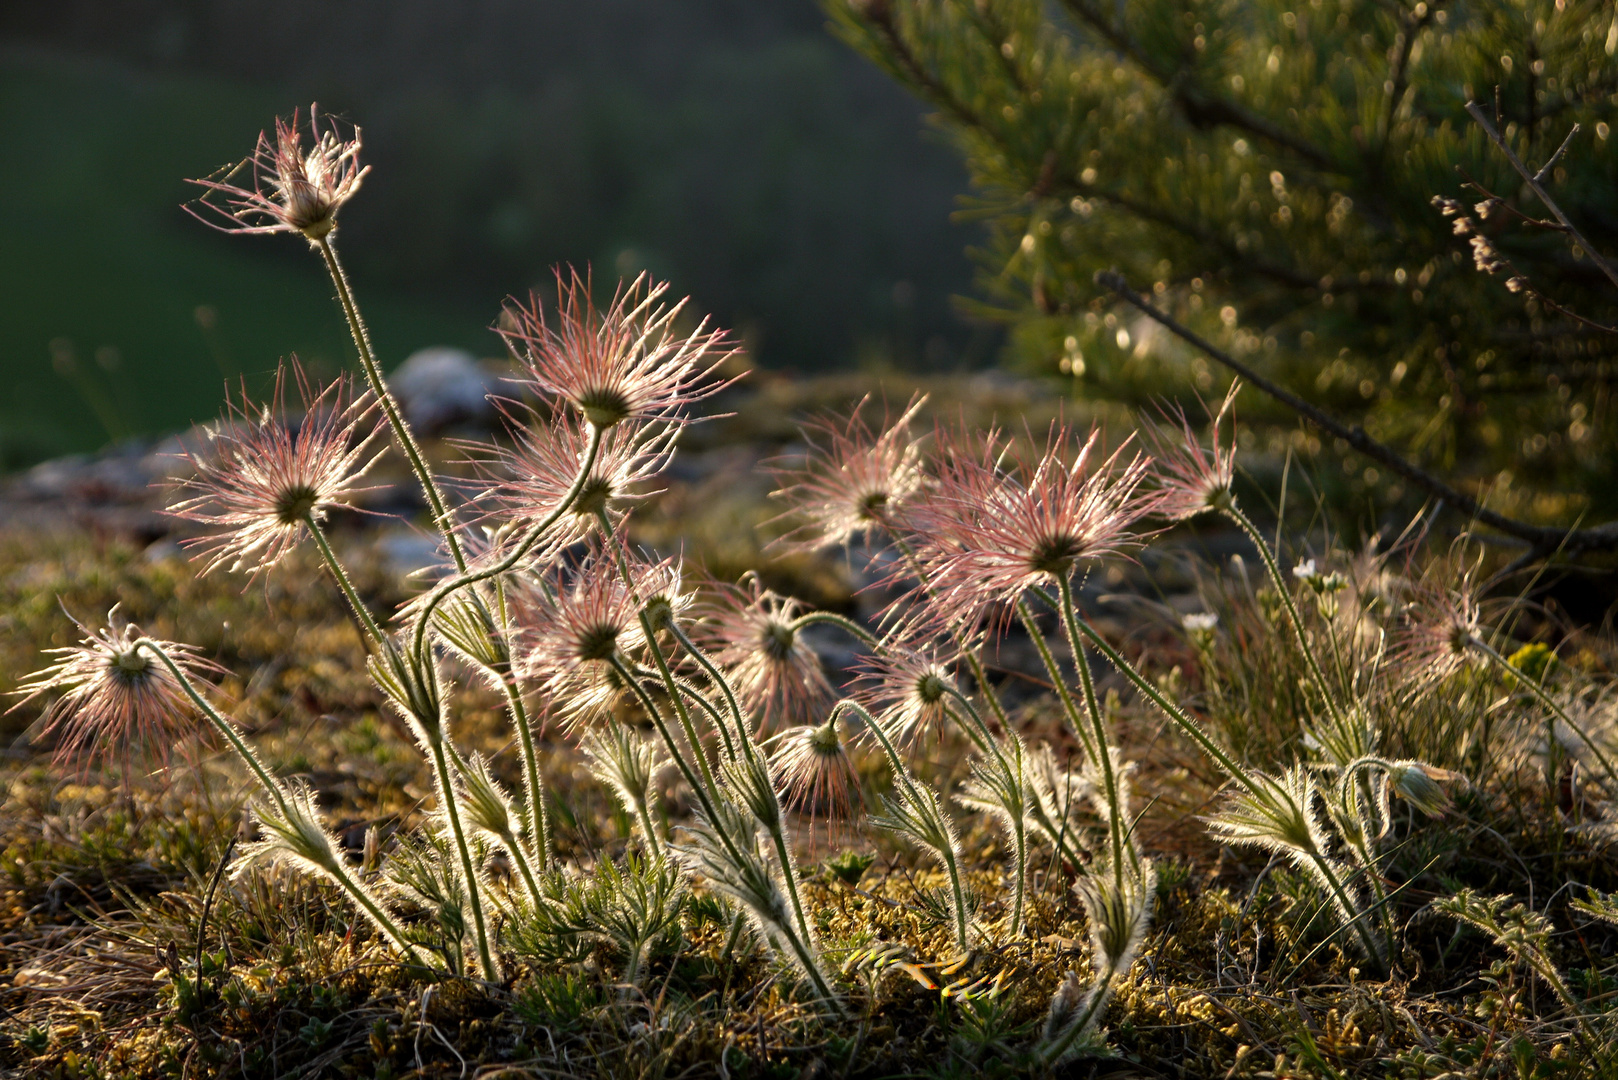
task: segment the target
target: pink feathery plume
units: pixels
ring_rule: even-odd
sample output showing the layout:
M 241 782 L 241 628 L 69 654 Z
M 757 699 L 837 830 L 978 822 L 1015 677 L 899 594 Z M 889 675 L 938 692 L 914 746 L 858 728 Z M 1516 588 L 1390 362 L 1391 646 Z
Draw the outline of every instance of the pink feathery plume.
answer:
M 500 333 L 526 370 L 519 380 L 539 394 L 563 400 L 592 425 L 605 429 L 626 422 L 685 423 L 684 409 L 719 392 L 735 380 L 718 378 L 716 372 L 737 350 L 720 330 L 708 330 L 705 321 L 683 338 L 673 326 L 686 301 L 665 305 L 666 283 L 654 283 L 644 274 L 619 289 L 605 312 L 596 307 L 591 298 L 591 280 L 570 269 L 566 275 L 558 267 L 556 277 L 558 297 L 554 325 L 547 320 L 538 293 L 531 294 L 529 304 L 508 303 Z
M 527 406 L 502 401 L 510 445 L 464 444 L 473 454 L 482 476 L 469 484 L 486 517 L 514 523 L 520 528 L 535 526 L 552 516 L 574 487 L 587 453 L 589 437 L 583 422 L 565 411 L 545 420 Z M 597 515 L 658 493 L 651 485 L 667 467 L 678 426 L 620 424 L 604 432 L 594 459 L 570 507 L 549 528 L 540 546 L 543 551 L 557 552 L 585 538 L 597 525 Z
M 119 759 L 127 781 L 134 757 L 153 753 L 166 767 L 175 747 L 197 731 L 196 707 L 179 679 L 149 647 L 136 647 L 143 634 L 139 626 L 119 620 L 116 607 L 108 614 L 108 626 L 95 631 L 74 619 L 83 635 L 77 645 L 45 651 L 55 662 L 23 678 L 16 692 L 22 698 L 13 709 L 52 691 L 61 693 L 44 711 L 44 736 L 56 739 L 55 762 L 75 766 L 82 775 L 96 758 Z M 156 643 L 199 691 L 209 687 L 206 679 L 225 670 L 198 655 L 193 646 L 163 641 Z
M 1018 459 L 998 436 L 991 434 L 976 454 L 969 450 L 972 440 L 964 431 L 941 436 L 936 487 L 912 509 L 909 525 L 916 539 L 927 587 L 936 598 L 933 609 L 954 612 L 961 622 L 971 624 L 973 613 L 1008 610 L 1028 587 L 1067 578 L 1084 563 L 1121 554 L 1142 542 L 1137 523 L 1153 509 L 1154 496 L 1141 490 L 1149 462 L 1141 453 L 1123 460 L 1124 446 L 1102 461 L 1095 461 L 1100 433 L 1094 429 L 1076 450 L 1073 429 L 1053 422 L 1043 453 L 1032 464 Z
M 313 242 L 333 231 L 340 208 L 357 192 L 370 167 L 359 166 L 360 130 L 354 126 L 346 139 L 328 117 L 323 131 L 317 105 L 310 105 L 308 130 L 314 142 L 306 151 L 300 115 L 296 110 L 289 121 L 276 118 L 274 138 L 262 131 L 254 154 L 210 177 L 189 181 L 207 189 L 203 197 L 184 209 L 203 222 L 220 230 L 256 234 L 284 232 L 300 233 Z M 232 181 L 247 173 L 247 182 L 239 184 Z
M 1203 513 L 1227 508 L 1232 505 L 1232 489 L 1235 477 L 1235 438 L 1222 442 L 1221 425 L 1230 415 L 1241 383 L 1234 381 L 1216 414 L 1211 412 L 1210 446 L 1204 447 L 1183 410 L 1177 406 L 1162 411 L 1168 426 L 1147 428 L 1154 458 L 1152 477 L 1157 490 L 1156 514 L 1171 521 L 1187 520 Z
M 194 473 L 175 484 L 178 493 L 190 495 L 171 504 L 167 513 L 217 530 L 211 534 L 184 542 L 206 560 L 204 574 L 222 566 L 258 575 L 276 566 L 296 547 L 310 521 L 323 521 L 329 509 L 350 504 L 355 495 L 371 489 L 359 483 L 384 451 L 371 452 L 381 432 L 373 422 L 373 401 L 368 391 L 354 398 L 344 377 L 316 392 L 295 357 L 289 366 L 305 412 L 295 423 L 285 415 L 285 396 L 289 367 L 282 364 L 268 403 L 254 403 L 243 389 L 239 405 L 231 402 L 227 415 L 208 432 L 211 444 L 205 454 L 185 453 Z
M 817 820 L 825 822 L 827 840 L 831 839 L 834 828 L 844 828 L 859 815 L 863 800 L 858 776 L 834 717 L 822 725 L 805 724 L 787 729 L 774 739 L 775 745 L 769 759 L 770 769 L 784 808 L 808 818 L 811 838 Z
M 875 528 L 896 529 L 904 509 L 924 489 L 925 477 L 919 442 L 910 437 L 911 422 L 928 399 L 917 394 L 899 417 L 877 431 L 867 421 L 863 412 L 870 399 L 864 399 L 846 418 L 830 417 L 811 422 L 803 431 L 811 449 L 802 463 L 773 468 L 780 487 L 774 494 L 792 504 L 781 518 L 795 522 L 797 527 L 779 542 L 808 552 L 845 544 Z
M 701 606 L 705 618 L 699 629 L 706 643 L 713 649 L 715 662 L 725 671 L 746 708 L 758 718 L 760 732 L 781 724 L 801 723 L 829 705 L 834 695 L 819 658 L 793 623 L 805 608 L 801 602 L 764 589 L 755 575 L 749 572 L 738 585 L 716 584 L 713 597 Z

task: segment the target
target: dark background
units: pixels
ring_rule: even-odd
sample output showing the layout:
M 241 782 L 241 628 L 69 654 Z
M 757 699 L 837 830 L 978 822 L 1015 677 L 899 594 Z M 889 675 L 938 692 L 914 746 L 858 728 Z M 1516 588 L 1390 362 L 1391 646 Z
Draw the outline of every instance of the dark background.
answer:
M 10 467 L 129 435 L 164 431 L 215 415 L 225 377 L 261 377 L 289 351 L 328 371 L 345 362 L 350 349 L 318 263 L 294 237 L 234 237 L 211 232 L 178 209 L 194 192 L 182 182 L 244 156 L 273 117 L 310 102 L 362 125 L 371 175 L 342 218 L 341 245 L 387 364 L 434 343 L 498 353 L 489 330 L 502 297 L 543 283 L 556 262 L 591 263 L 599 280 L 649 270 L 746 341 L 756 364 L 805 373 L 858 365 L 951 369 L 988 360 L 996 340 L 954 316 L 948 297 L 968 288 L 971 229 L 948 220 L 966 180 L 956 153 L 926 132 L 916 103 L 832 38 L 812 0 L 284 0 L 70 0 L 0 4 L 0 285 L 0 463 Z

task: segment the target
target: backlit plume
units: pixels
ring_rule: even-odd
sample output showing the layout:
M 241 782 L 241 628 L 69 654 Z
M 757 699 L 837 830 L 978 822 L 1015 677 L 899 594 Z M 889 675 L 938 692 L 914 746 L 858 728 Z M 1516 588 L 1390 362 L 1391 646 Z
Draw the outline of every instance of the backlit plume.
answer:
M 187 496 L 171 504 L 167 513 L 215 529 L 210 535 L 185 541 L 206 559 L 205 573 L 223 566 L 256 574 L 272 569 L 293 550 L 310 524 L 322 522 L 330 509 L 350 503 L 354 496 L 369 489 L 360 483 L 381 452 L 372 453 L 380 432 L 373 423 L 373 400 L 368 392 L 352 398 L 348 382 L 342 378 L 316 393 L 296 361 L 281 367 L 269 402 L 255 403 L 243 392 L 240 400 L 210 433 L 211 445 L 204 454 L 185 454 L 194 472 L 177 484 L 177 492 Z M 303 416 L 295 420 L 286 416 L 285 401 L 289 372 L 301 398 Z
M 334 230 L 339 209 L 356 193 L 370 168 L 359 166 L 360 132 L 356 126 L 348 139 L 328 117 L 323 131 L 317 105 L 310 105 L 308 129 L 314 143 L 306 150 L 298 111 L 288 120 L 276 119 L 274 139 L 263 131 L 253 155 L 213 177 L 189 181 L 207 189 L 202 198 L 185 209 L 207 224 L 225 231 L 256 233 L 296 232 L 315 242 Z M 241 176 L 243 183 L 232 182 Z
M 547 320 L 539 294 L 533 293 L 527 307 L 513 302 L 506 307 L 500 333 L 526 370 L 520 380 L 541 395 L 556 395 L 592 425 L 603 430 L 627 422 L 686 423 L 685 408 L 722 390 L 730 382 L 717 377 L 717 369 L 735 352 L 722 331 L 709 331 L 705 322 L 683 337 L 673 327 L 686 302 L 663 303 L 667 285 L 653 282 L 644 274 L 619 289 L 605 312 L 597 308 L 591 298 L 591 280 L 571 270 L 565 275 L 558 269 L 556 318 Z
M 1084 562 L 1115 555 L 1140 544 L 1136 523 L 1152 509 L 1153 499 L 1140 493 L 1149 462 L 1142 454 L 1122 461 L 1123 448 L 1096 462 L 1100 432 L 1093 430 L 1075 451 L 1073 429 L 1053 424 L 1042 455 L 1031 464 L 1017 459 L 993 432 L 974 454 L 969 436 L 955 431 L 942 441 L 936 492 L 913 515 L 930 584 L 943 600 L 942 609 L 963 613 L 1014 603 L 1027 587 L 1066 579 Z
M 798 526 L 786 539 L 789 544 L 803 549 L 814 550 L 845 544 L 875 528 L 891 529 L 898 523 L 901 512 L 922 490 L 925 480 L 919 442 L 910 438 L 910 423 L 927 400 L 918 394 L 898 418 L 878 433 L 869 426 L 863 412 L 870 399 L 863 400 L 845 420 L 821 419 L 804 430 L 812 448 L 803 464 L 776 468 L 780 488 L 775 494 L 789 501 L 792 508 L 783 516 Z
M 719 585 L 715 598 L 706 605 L 708 618 L 704 624 L 705 636 L 713 642 L 716 662 L 727 672 L 746 707 L 758 717 L 761 730 L 784 723 L 800 723 L 823 711 L 834 697 L 820 660 L 793 623 L 805 607 L 798 600 L 782 597 L 760 586 L 756 576 L 750 574 L 737 586 Z
M 151 649 L 138 645 L 144 634 L 137 625 L 120 621 L 115 607 L 104 629 L 95 630 L 78 623 L 83 636 L 76 645 L 46 651 L 56 662 L 25 677 L 18 686 L 19 705 L 56 690 L 61 694 L 45 709 L 45 735 L 56 740 L 56 760 L 86 769 L 93 757 L 121 758 L 126 774 L 134 756 L 151 753 L 167 764 L 174 747 L 194 731 L 195 706 L 180 682 Z M 200 656 L 193 646 L 161 641 L 158 645 L 194 683 L 223 670 Z

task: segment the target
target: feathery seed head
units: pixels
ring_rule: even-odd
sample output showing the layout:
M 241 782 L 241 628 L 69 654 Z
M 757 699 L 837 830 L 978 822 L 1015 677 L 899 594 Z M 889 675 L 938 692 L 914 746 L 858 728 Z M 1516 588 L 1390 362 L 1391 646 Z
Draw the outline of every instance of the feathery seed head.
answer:
M 184 542 L 206 560 L 204 574 L 222 566 L 258 575 L 274 567 L 292 551 L 309 523 L 322 521 L 330 508 L 347 504 L 366 489 L 360 482 L 381 452 L 371 453 L 380 431 L 373 422 L 374 403 L 369 391 L 353 397 L 348 381 L 342 378 L 316 392 L 296 359 L 279 368 L 270 401 L 257 405 L 243 391 L 239 405 L 232 403 L 226 416 L 210 433 L 210 450 L 201 456 L 185 452 L 193 474 L 174 485 L 181 498 L 169 506 L 168 514 L 214 529 L 212 534 Z M 305 414 L 294 423 L 285 416 L 285 394 L 290 377 L 299 394 Z
M 76 621 L 83 636 L 77 645 L 46 651 L 56 662 L 23 678 L 15 692 L 21 699 L 14 708 L 54 690 L 62 693 L 44 710 L 45 734 L 56 739 L 55 758 L 59 764 L 72 763 L 83 772 L 95 757 L 105 755 L 120 758 L 126 775 L 136 753 L 154 752 L 165 765 L 175 744 L 192 731 L 196 707 L 173 672 L 147 646 L 138 644 L 144 635 L 138 626 L 120 620 L 116 606 L 108 613 L 108 626 L 95 631 Z M 200 691 L 209 676 L 224 670 L 199 656 L 193 646 L 161 641 L 155 643 Z
M 817 550 L 847 543 L 875 527 L 892 527 L 923 487 L 925 480 L 918 441 L 910 439 L 910 423 L 926 401 L 925 396 L 917 395 L 898 418 L 877 433 L 867 422 L 863 412 L 870 398 L 863 399 L 845 420 L 829 417 L 811 423 L 804 432 L 810 448 L 804 463 L 773 469 L 781 485 L 775 494 L 793 504 L 783 517 L 799 524 L 783 541 L 802 550 Z
M 589 436 L 584 423 L 565 411 L 543 422 L 531 408 L 525 421 L 518 411 L 527 407 L 502 402 L 512 445 L 468 444 L 487 476 L 475 484 L 476 499 L 488 507 L 489 516 L 531 527 L 553 516 L 574 486 L 586 458 Z M 541 548 L 549 556 L 586 537 L 596 527 L 598 515 L 656 493 L 648 487 L 669 463 L 678 426 L 622 424 L 604 431 L 594 459 L 567 512 L 551 524 Z
M 859 780 L 834 717 L 821 725 L 804 725 L 787 730 L 777 737 L 778 744 L 769 759 L 785 808 L 810 817 L 811 827 L 816 817 L 824 817 L 828 823 L 848 821 L 857 815 L 862 802 Z
M 1028 587 L 1067 578 L 1084 562 L 1120 553 L 1141 541 L 1134 527 L 1155 506 L 1155 496 L 1140 492 L 1149 461 L 1139 454 L 1120 464 L 1123 447 L 1101 462 L 1094 462 L 1100 435 L 1095 429 L 1076 450 L 1073 430 L 1053 423 L 1043 454 L 1033 464 L 1019 460 L 995 432 L 990 434 L 976 455 L 969 448 L 974 439 L 960 430 L 941 438 L 941 462 L 935 491 L 910 514 L 928 582 L 940 599 L 939 609 L 955 612 L 979 612 L 1014 603 Z
M 591 278 L 557 268 L 557 325 L 548 324 L 538 294 L 531 294 L 529 306 L 509 303 L 500 333 L 527 369 L 522 381 L 539 393 L 564 400 L 585 422 L 604 430 L 626 422 L 685 423 L 684 408 L 723 389 L 731 381 L 714 378 L 715 372 L 735 351 L 721 331 L 709 331 L 705 323 L 681 339 L 672 327 L 685 301 L 669 306 L 662 301 L 668 285 L 653 282 L 644 274 L 620 288 L 606 311 L 597 310 L 591 298 Z
M 956 684 L 942 653 L 934 643 L 921 643 L 911 646 L 895 640 L 886 649 L 869 654 L 859 662 L 863 672 L 856 680 L 857 694 L 897 746 L 912 746 L 928 734 L 939 732 L 948 721 L 949 697 Z
M 1461 589 L 1455 590 L 1432 586 L 1420 587 L 1411 603 L 1406 607 L 1404 625 L 1396 636 L 1392 657 L 1414 682 L 1429 684 L 1439 682 L 1455 674 L 1466 666 L 1475 641 L 1482 640 L 1478 601 L 1464 580 Z
M 1222 446 L 1221 425 L 1230 416 L 1240 385 L 1239 380 L 1233 382 L 1217 413 L 1211 415 L 1210 447 L 1205 449 L 1182 408 L 1162 411 L 1167 424 L 1148 428 L 1148 437 L 1154 458 L 1152 473 L 1157 492 L 1156 514 L 1171 521 L 1187 520 L 1208 511 L 1228 510 L 1234 507 L 1235 451 L 1234 438 Z
M 315 243 L 333 231 L 340 208 L 356 193 L 370 167 L 359 167 L 360 131 L 356 126 L 346 139 L 329 116 L 323 130 L 317 105 L 310 105 L 308 131 L 314 143 L 305 150 L 304 131 L 296 109 L 289 121 L 277 118 L 273 141 L 268 132 L 261 133 L 253 155 L 209 178 L 190 181 L 206 189 L 204 195 L 186 210 L 216 229 L 246 233 L 296 232 Z M 232 182 L 245 173 L 245 184 Z
M 802 611 L 802 603 L 763 588 L 755 575 L 748 574 L 739 585 L 719 584 L 712 599 L 704 604 L 703 635 L 713 649 L 715 662 L 725 671 L 746 707 L 758 717 L 759 731 L 817 713 L 829 702 L 833 693 L 818 656 L 792 624 Z

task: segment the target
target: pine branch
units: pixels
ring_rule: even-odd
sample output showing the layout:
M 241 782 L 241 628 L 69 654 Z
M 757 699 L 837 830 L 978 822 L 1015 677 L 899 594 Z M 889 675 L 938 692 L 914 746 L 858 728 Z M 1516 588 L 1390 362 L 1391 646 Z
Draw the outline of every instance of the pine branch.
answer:
M 1075 18 L 1098 34 L 1110 45 L 1129 59 L 1170 94 L 1193 125 L 1203 127 L 1223 124 L 1235 127 L 1288 150 L 1324 171 L 1338 171 L 1338 167 L 1324 151 L 1239 104 L 1207 93 L 1187 80 L 1184 73 L 1159 64 L 1104 13 L 1100 7 L 1085 0 L 1063 0 L 1063 6 Z
M 1613 284 L 1618 288 L 1618 272 L 1580 232 L 1546 191 L 1540 182 L 1546 170 L 1537 174 L 1530 171 L 1496 129 L 1475 101 L 1469 101 L 1465 108 L 1500 150 L 1529 187 L 1574 240 Z M 1560 156 L 1566 145 L 1565 140 L 1563 146 L 1552 159 Z
M 1560 551 L 1572 556 L 1586 551 L 1618 551 L 1618 522 L 1592 528 L 1568 530 L 1522 522 L 1490 510 L 1435 475 L 1410 462 L 1396 451 L 1368 435 L 1362 428 L 1348 426 L 1217 347 L 1152 304 L 1147 298 L 1135 292 L 1118 272 L 1107 271 L 1096 274 L 1096 281 L 1174 334 L 1276 400 L 1288 406 L 1311 423 L 1481 523 L 1527 543 L 1530 556 L 1543 556 Z

